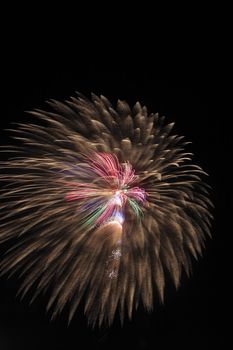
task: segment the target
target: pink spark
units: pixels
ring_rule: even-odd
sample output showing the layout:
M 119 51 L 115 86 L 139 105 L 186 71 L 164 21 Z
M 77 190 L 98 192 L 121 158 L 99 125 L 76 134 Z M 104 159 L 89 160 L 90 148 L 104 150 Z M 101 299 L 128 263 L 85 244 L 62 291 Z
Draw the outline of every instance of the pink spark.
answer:
M 96 225 L 99 225 L 110 220 L 114 220 L 122 224 L 124 220 L 124 207 L 128 200 L 132 200 L 136 206 L 146 201 L 146 192 L 142 188 L 132 185 L 138 180 L 138 176 L 136 176 L 131 164 L 127 162 L 120 164 L 116 156 L 111 154 L 94 152 L 91 157 L 89 156 L 84 156 L 84 162 L 79 166 L 77 176 L 85 174 L 82 178 L 85 177 L 86 182 L 78 182 L 80 181 L 69 183 L 68 185 L 74 188 L 66 194 L 65 199 L 68 201 L 79 201 L 80 205 L 78 210 L 86 210 L 90 212 L 90 217 L 97 212 L 98 214 L 94 216 Z

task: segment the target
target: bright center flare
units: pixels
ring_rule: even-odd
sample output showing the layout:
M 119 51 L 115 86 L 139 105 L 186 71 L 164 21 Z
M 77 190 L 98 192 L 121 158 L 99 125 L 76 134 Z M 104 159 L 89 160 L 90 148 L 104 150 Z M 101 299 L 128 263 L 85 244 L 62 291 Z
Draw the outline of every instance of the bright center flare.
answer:
M 69 201 L 78 200 L 78 209 L 84 217 L 84 225 L 89 224 L 93 227 L 102 225 L 109 222 L 114 222 L 123 225 L 125 218 L 125 205 L 128 204 L 133 210 L 136 216 L 140 218 L 142 214 L 141 206 L 143 206 L 147 195 L 144 189 L 134 185 L 139 179 L 129 162 L 120 164 L 118 158 L 113 154 L 95 152 L 92 156 L 84 156 L 84 161 L 78 165 L 80 178 L 83 178 L 82 171 L 85 175 L 86 182 L 72 182 L 73 190 L 67 193 L 65 198 Z

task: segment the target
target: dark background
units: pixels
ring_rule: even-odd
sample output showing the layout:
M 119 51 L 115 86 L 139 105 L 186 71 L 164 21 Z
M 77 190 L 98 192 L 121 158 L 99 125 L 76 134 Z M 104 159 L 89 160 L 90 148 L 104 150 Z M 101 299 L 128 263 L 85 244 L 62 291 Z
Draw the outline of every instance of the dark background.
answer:
M 100 349 L 130 348 L 137 349 L 210 349 L 217 344 L 221 348 L 225 348 L 223 326 L 225 319 L 222 313 L 226 306 L 222 297 L 225 283 L 221 265 L 223 256 L 223 228 L 221 216 L 226 202 L 222 192 L 218 170 L 221 153 L 220 128 L 221 120 L 212 115 L 214 80 L 200 79 L 158 79 L 154 69 L 139 73 L 110 70 L 106 71 L 99 71 L 92 65 L 85 67 L 39 69 L 38 66 L 10 67 L 3 69 L 1 82 L 4 92 L 1 104 L 1 145 L 9 142 L 8 133 L 2 129 L 9 127 L 11 121 L 27 121 L 25 110 L 45 107 L 44 101 L 52 98 L 62 100 L 78 91 L 88 96 L 92 93 L 105 95 L 114 103 L 118 98 L 127 100 L 131 106 L 138 100 L 150 110 L 167 116 L 167 122 L 176 121 L 175 131 L 194 143 L 188 147 L 190 151 L 195 153 L 194 161 L 211 175 L 207 180 L 213 189 L 211 195 L 216 208 L 214 212 L 215 220 L 213 224 L 213 240 L 208 239 L 203 257 L 197 262 L 193 261 L 193 276 L 189 279 L 183 276 L 181 286 L 177 293 L 172 286 L 168 286 L 164 306 L 157 305 L 153 313 L 148 314 L 141 309 L 135 313 L 131 322 L 127 320 L 122 328 L 117 318 L 110 329 L 92 330 L 87 327 L 85 319 L 80 312 L 68 328 L 66 322 L 66 315 L 51 323 L 45 313 L 45 300 L 41 299 L 29 307 L 27 301 L 20 302 L 15 296 L 18 287 L 16 279 L 7 280 L 4 276 L 0 280 L 0 350 L 17 349 L 81 349 L 85 348 Z

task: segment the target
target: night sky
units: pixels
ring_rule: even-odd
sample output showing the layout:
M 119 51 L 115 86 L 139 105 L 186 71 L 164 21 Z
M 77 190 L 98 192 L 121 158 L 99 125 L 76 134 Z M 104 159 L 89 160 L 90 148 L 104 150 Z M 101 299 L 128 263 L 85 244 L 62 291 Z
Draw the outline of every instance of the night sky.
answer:
M 213 116 L 211 110 L 213 103 L 211 94 L 213 90 L 213 81 L 201 80 L 158 79 L 153 69 L 139 73 L 123 71 L 99 71 L 92 65 L 85 67 L 75 67 L 64 69 L 41 69 L 33 66 L 10 68 L 4 72 L 4 79 L 1 83 L 5 90 L 1 103 L 1 145 L 9 143 L 8 133 L 2 129 L 9 128 L 12 121 L 26 121 L 27 117 L 24 111 L 36 108 L 46 108 L 45 101 L 51 98 L 61 100 L 66 99 L 77 90 L 88 97 L 92 93 L 105 95 L 113 104 L 119 98 L 127 101 L 131 106 L 137 101 L 146 106 L 150 112 L 157 112 L 166 116 L 168 122 L 176 121 L 174 131 L 181 135 L 185 135 L 187 140 L 192 142 L 188 149 L 195 154 L 194 161 L 210 174 L 207 181 L 212 187 L 211 197 L 215 205 L 213 229 L 213 240 L 207 239 L 203 257 L 197 262 L 193 259 L 193 274 L 189 280 L 184 274 L 178 291 L 168 283 L 165 295 L 165 305 L 160 305 L 155 302 L 155 311 L 148 315 L 141 306 L 134 314 L 132 321 L 126 320 L 122 328 L 117 317 L 110 329 L 92 330 L 88 328 L 81 309 L 68 328 L 66 311 L 53 323 L 45 313 L 46 297 L 41 298 L 29 306 L 27 300 L 21 302 L 16 296 L 18 282 L 13 278 L 7 280 L 5 276 L 0 278 L 0 350 L 17 349 L 82 349 L 86 348 L 99 349 L 188 349 L 209 349 L 218 342 L 220 348 L 224 348 L 224 334 L 220 331 L 223 319 L 224 302 L 221 295 L 224 282 L 220 260 L 223 255 L 223 228 L 221 220 L 221 213 L 224 209 L 225 201 L 220 186 L 217 160 L 220 156 L 220 119 Z M 5 247 L 1 247 L 2 254 Z

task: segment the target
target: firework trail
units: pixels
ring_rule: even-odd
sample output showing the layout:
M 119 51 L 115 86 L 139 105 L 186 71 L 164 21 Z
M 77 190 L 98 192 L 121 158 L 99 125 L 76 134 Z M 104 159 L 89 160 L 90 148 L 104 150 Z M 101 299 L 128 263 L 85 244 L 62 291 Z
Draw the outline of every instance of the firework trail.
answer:
M 81 300 L 85 299 L 85 312 L 91 325 L 106 323 L 110 325 L 118 309 L 122 322 L 126 313 L 130 317 L 141 301 L 147 310 L 151 310 L 156 296 L 163 302 L 165 275 L 169 275 L 178 288 L 182 270 L 190 274 L 190 256 L 197 257 L 201 254 L 206 235 L 210 235 L 211 203 L 208 197 L 208 187 L 202 180 L 203 170 L 191 162 L 192 154 L 185 152 L 186 143 L 181 136 L 169 135 L 173 125 L 164 123 L 164 117 L 147 113 L 147 109 L 138 103 L 131 110 L 126 102 L 118 101 L 115 109 L 105 97 L 93 95 L 91 101 L 79 94 L 63 103 L 52 100 L 49 104 L 53 111 L 36 110 L 30 113 L 35 117 L 36 123 L 18 124 L 13 137 L 19 140 L 19 145 L 4 147 L 3 152 L 13 152 L 13 157 L 1 163 L 0 179 L 4 184 L 1 194 L 0 242 L 13 241 L 12 246 L 3 257 L 0 265 L 1 273 L 10 275 L 16 273 L 23 279 L 19 292 L 23 298 L 30 290 L 34 290 L 33 301 L 41 292 L 50 291 L 47 309 L 52 311 L 52 318 L 58 315 L 67 304 L 70 308 L 69 316 L 71 320 Z

